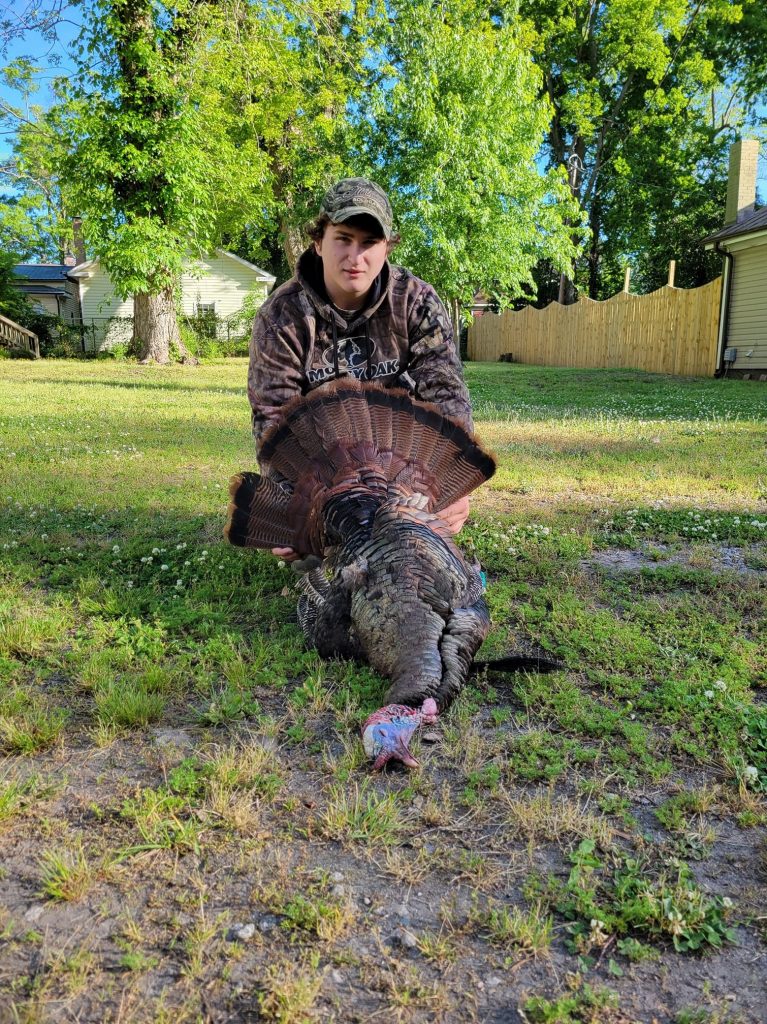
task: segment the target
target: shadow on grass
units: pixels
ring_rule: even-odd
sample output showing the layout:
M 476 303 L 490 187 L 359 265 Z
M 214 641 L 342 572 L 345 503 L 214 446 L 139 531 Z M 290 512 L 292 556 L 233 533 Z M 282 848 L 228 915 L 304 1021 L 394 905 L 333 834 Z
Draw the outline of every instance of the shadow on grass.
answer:
M 77 378 L 69 378 L 63 379 L 31 377 L 23 383 L 31 385 L 45 385 L 58 387 L 62 385 L 101 388 L 111 388 L 134 391 L 148 390 L 153 391 L 171 391 L 191 393 L 213 392 L 217 394 L 228 394 L 246 397 L 246 386 L 244 382 L 241 388 L 208 383 L 202 383 L 185 385 L 172 381 L 150 381 L 146 380 L 138 381 Z

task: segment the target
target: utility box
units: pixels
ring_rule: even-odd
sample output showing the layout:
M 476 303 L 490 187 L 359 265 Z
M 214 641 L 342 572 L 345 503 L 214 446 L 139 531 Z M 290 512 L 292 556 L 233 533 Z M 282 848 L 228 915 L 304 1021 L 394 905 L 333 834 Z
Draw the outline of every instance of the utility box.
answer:
M 729 347 L 725 349 L 723 359 L 725 363 L 734 363 L 737 358 L 737 347 Z

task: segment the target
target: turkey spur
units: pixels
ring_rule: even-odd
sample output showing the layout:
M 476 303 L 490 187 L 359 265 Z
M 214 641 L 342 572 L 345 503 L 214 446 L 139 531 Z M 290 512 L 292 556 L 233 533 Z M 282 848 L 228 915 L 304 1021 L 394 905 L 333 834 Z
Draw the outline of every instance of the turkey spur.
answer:
M 386 706 L 370 717 L 363 728 L 364 747 L 379 768 L 391 757 L 415 765 L 406 742 L 422 722 L 433 722 L 461 690 L 490 625 L 479 565 L 466 562 L 437 513 L 466 495 L 492 476 L 496 463 L 461 426 L 442 415 L 436 407 L 413 400 L 409 394 L 344 377 L 288 404 L 282 420 L 265 435 L 259 455 L 263 474 L 245 473 L 233 479 L 226 536 L 235 545 L 267 548 L 282 546 L 316 557 L 316 565 L 301 576 L 298 618 L 307 642 L 325 657 L 340 656 L 364 660 L 391 681 Z

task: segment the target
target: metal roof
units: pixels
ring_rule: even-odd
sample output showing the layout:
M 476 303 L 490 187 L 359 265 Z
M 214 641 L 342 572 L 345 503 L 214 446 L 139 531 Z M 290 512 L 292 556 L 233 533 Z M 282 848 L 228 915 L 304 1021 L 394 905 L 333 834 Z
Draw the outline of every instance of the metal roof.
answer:
M 702 244 L 714 242 L 750 234 L 757 231 L 767 229 L 767 205 L 751 213 L 741 220 L 728 225 L 703 239 Z
M 14 272 L 16 276 L 30 280 L 41 281 L 58 281 L 65 280 L 68 272 L 72 268 L 66 265 L 42 264 L 21 264 L 14 267 Z

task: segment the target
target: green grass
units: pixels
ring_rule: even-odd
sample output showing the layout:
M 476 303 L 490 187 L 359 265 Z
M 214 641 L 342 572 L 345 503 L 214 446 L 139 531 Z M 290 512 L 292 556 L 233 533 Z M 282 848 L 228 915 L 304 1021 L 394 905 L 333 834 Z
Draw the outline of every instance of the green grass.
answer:
M 456 990 L 472 990 L 466 959 L 484 975 L 511 957 L 524 962 L 550 949 L 589 981 L 570 993 L 522 985 L 529 1021 L 610 1020 L 613 1002 L 599 979 L 632 992 L 631 963 L 703 950 L 725 957 L 736 920 L 757 956 L 766 907 L 752 905 L 763 876 L 758 854 L 729 874 L 718 860 L 702 886 L 694 877 L 720 849 L 763 849 L 767 809 L 767 594 L 766 389 L 752 382 L 679 379 L 629 371 L 563 370 L 504 364 L 467 364 L 478 433 L 499 459 L 495 479 L 475 495 L 461 543 L 486 569 L 493 626 L 482 655 L 542 648 L 566 665 L 554 675 L 478 676 L 440 723 L 441 743 L 420 746 L 421 770 L 368 779 L 357 726 L 381 701 L 386 683 L 366 666 L 323 661 L 303 647 L 295 620 L 294 575 L 266 553 L 231 549 L 223 540 L 230 475 L 254 465 L 243 360 L 161 369 L 111 362 L 3 362 L 0 373 L 0 863 L 16 849 L 27 850 L 27 873 L 47 902 L 88 901 L 107 919 L 142 892 L 144 931 L 114 951 L 111 971 L 183 979 L 166 1005 L 152 1006 L 155 1019 L 197 1020 L 209 1012 L 196 990 L 205 987 L 236 1016 L 239 985 L 268 1020 L 304 1019 L 321 997 L 331 964 L 345 970 L 349 936 L 377 951 L 357 964 L 365 1014 L 410 1014 L 415 993 L 429 1005 L 435 976 L 416 977 L 418 963 L 454 973 Z M 474 911 L 446 931 L 437 916 L 419 926 L 413 971 L 398 989 L 402 961 L 387 952 L 387 927 L 362 898 L 395 906 L 425 885 L 475 896 Z M 237 951 L 212 932 L 219 908 L 250 921 L 249 904 L 272 884 L 276 930 Z M 90 961 L 83 984 L 100 994 L 96 1015 L 139 1020 L 143 1011 Z M 369 875 L 342 898 L 308 880 L 318 864 L 350 874 L 362 862 Z M 23 1012 L 44 1014 L 39 987 L 4 981 L 0 987 Z M 82 1014 L 54 975 L 43 990 L 63 1013 Z M 35 939 L 2 920 L 16 956 Z M 164 732 L 182 735 L 178 752 L 160 742 Z M 321 942 L 323 967 L 304 953 Z M 533 911 L 515 910 L 522 889 Z M 70 837 L 88 835 L 88 856 Z M 18 977 L 37 977 L 27 962 Z

